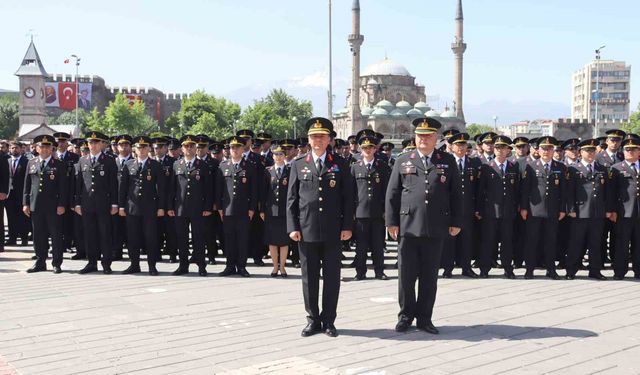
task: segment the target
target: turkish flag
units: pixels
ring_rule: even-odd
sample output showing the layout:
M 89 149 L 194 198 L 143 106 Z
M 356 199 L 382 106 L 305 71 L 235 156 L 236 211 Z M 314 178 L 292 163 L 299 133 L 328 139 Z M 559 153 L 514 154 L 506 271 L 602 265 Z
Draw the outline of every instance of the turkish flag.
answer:
M 61 82 L 58 87 L 59 99 L 59 107 L 64 110 L 72 110 L 76 109 L 77 104 L 76 93 L 76 83 Z

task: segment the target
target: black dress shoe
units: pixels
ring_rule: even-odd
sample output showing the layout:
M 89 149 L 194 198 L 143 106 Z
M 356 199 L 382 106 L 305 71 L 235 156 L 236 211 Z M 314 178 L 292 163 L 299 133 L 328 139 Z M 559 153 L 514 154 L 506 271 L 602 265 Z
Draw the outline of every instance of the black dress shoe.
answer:
M 524 279 L 533 279 L 534 277 L 534 275 L 533 270 L 528 270 L 525 272 Z
M 516 279 L 516 277 L 514 273 L 512 272 L 514 271 L 505 271 L 504 276 L 507 279 Z
M 211 265 L 216 265 L 217 263 L 217 262 L 214 258 L 210 258 L 208 264 Z
M 131 274 L 140 273 L 141 271 L 140 266 L 138 265 L 133 265 L 133 264 L 131 265 L 123 271 L 122 270 L 122 274 Z
M 226 267 L 223 271 L 218 274 L 218 276 L 223 276 L 221 277 L 230 276 L 236 274 L 236 272 L 235 268 L 231 267 Z
M 590 278 L 598 280 L 607 280 L 607 278 L 599 272 L 590 272 L 588 276 Z
M 574 276 L 576 275 L 572 273 L 568 273 L 565 275 L 565 279 L 570 280 L 574 280 L 576 276 Z
M 431 334 L 439 334 L 439 330 L 430 322 L 426 322 L 426 323 L 417 324 L 417 328 Z
M 302 337 L 308 337 L 316 334 L 322 331 L 321 323 L 313 322 L 312 323 L 308 323 L 302 331 L 301 334 Z
M 53 272 L 54 274 L 58 274 L 62 273 L 62 271 L 61 267 L 57 266 L 54 266 L 53 268 Z
M 29 273 L 33 273 L 37 272 L 46 271 L 46 265 L 36 263 L 33 267 L 29 268 L 26 272 Z
M 98 270 L 96 265 L 88 264 L 87 265 L 77 273 L 81 274 L 85 274 L 93 272 L 97 272 Z
M 324 328 L 324 332 L 327 336 L 332 337 L 337 337 L 338 335 L 338 333 L 336 327 L 335 328 L 334 324 L 326 324 Z
M 243 277 L 250 277 L 250 275 L 248 271 L 247 272 L 246 268 L 242 268 L 238 270 L 238 274 Z
M 172 275 L 177 276 L 184 275 L 189 273 L 188 266 L 187 267 L 183 266 L 179 266 L 172 274 Z
M 452 271 L 450 270 L 445 270 L 442 275 L 443 278 L 448 278 L 446 279 L 452 278 Z
M 476 274 L 472 269 L 462 270 L 462 276 L 468 277 L 471 278 L 478 278 L 478 274 Z
M 560 278 L 558 274 L 554 271 L 555 272 L 547 272 L 545 276 L 550 279 L 553 280 L 559 280 Z
M 407 320 L 402 319 L 398 321 L 395 327 L 395 331 L 398 332 L 406 332 L 411 325 L 411 322 Z
M 287 278 L 288 276 L 289 275 L 285 272 L 281 272 L 280 275 L 282 278 Z
M 254 263 L 256 266 L 260 266 L 261 267 L 265 265 L 265 264 L 260 258 L 256 258 L 255 260 L 254 258 Z
M 150 276 L 158 276 L 159 274 L 159 273 L 155 265 L 149 265 L 149 270 L 148 272 Z
M 208 275 L 206 268 L 207 267 L 199 267 L 199 272 L 198 270 L 199 276 L 200 276 L 204 277 Z
M 81 260 L 85 259 L 85 256 L 81 254 L 77 253 L 71 257 L 71 260 Z
M 4 246 L 0 246 L 0 253 L 5 251 Z
M 37 260 L 38 258 L 39 257 L 35 255 L 31 257 L 31 260 Z
M 361 281 L 366 279 L 366 275 L 362 274 L 356 274 L 356 276 L 354 278 L 355 281 Z
M 278 276 L 278 272 L 276 270 L 275 272 L 272 272 L 271 271 L 270 276 L 274 278 Z
M 614 274 L 613 279 L 619 281 L 624 279 L 624 277 L 623 276 L 615 275 Z
M 294 262 L 293 266 L 298 269 L 302 267 L 301 266 L 300 262 Z
M 484 278 L 485 279 L 489 278 L 489 273 L 485 271 L 481 271 L 480 275 L 479 276 L 480 278 Z
M 20 246 L 28 246 L 28 239 L 22 239 L 21 242 Z
M 172 264 L 177 263 L 177 257 L 175 255 L 171 255 L 173 256 L 170 256 L 169 260 L 170 261 L 168 262 Z
M 112 270 L 110 266 L 111 265 L 103 265 L 103 274 L 110 275 L 108 274 L 112 274 Z
M 376 279 L 381 280 L 387 280 L 389 279 L 387 275 L 384 273 L 380 273 L 382 274 L 377 274 L 375 277 Z

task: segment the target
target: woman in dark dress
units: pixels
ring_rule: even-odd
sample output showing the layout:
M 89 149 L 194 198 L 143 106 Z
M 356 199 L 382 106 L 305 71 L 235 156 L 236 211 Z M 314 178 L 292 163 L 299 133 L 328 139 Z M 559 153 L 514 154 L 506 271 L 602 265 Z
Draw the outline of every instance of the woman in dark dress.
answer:
M 266 186 L 268 186 L 267 193 L 264 216 L 265 224 L 265 236 L 273 263 L 272 277 L 276 277 L 279 270 L 281 277 L 287 277 L 285 267 L 288 251 L 289 238 L 286 228 L 286 205 L 290 166 L 286 164 L 285 151 L 281 146 L 277 145 L 272 149 L 274 165 L 265 169 Z

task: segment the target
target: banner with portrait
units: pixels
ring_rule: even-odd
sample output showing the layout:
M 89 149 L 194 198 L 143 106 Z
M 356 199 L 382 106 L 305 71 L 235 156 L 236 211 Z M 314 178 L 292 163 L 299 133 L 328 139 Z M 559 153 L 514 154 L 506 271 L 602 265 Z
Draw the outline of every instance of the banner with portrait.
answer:
M 48 107 L 59 107 L 58 94 L 58 82 L 46 82 L 45 85 L 45 105 Z

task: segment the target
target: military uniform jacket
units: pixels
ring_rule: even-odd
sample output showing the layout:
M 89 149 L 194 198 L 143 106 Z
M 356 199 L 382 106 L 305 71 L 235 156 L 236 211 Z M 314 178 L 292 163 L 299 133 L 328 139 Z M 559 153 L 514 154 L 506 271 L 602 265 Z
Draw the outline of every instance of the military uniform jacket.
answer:
M 118 177 L 118 182 L 120 183 L 122 175 L 123 169 L 124 169 L 127 162 L 135 159 L 131 156 L 133 155 L 129 155 L 125 158 L 124 159 L 124 163 L 121 163 L 121 159 L 118 157 L 114 157 L 114 161 L 115 161 L 118 168 L 117 179 Z
M 161 178 L 165 180 L 164 183 L 166 190 L 165 198 L 165 202 L 163 202 L 163 207 L 169 207 L 169 202 L 170 196 L 169 192 L 171 185 L 172 181 L 173 169 L 173 164 L 175 163 L 176 159 L 172 157 L 167 154 L 161 159 L 157 159 L 160 165 L 161 169 L 161 174 L 162 174 Z
M 385 207 L 385 196 L 389 178 L 390 170 L 387 163 L 376 157 L 372 162 L 372 166 L 369 172 L 367 165 L 362 159 L 351 165 L 351 176 L 353 183 L 355 214 L 355 218 L 376 218 L 383 219 Z
M 460 171 L 459 165 L 455 159 L 456 169 L 460 175 L 463 198 L 463 215 L 467 218 L 475 216 L 476 209 L 477 191 L 478 181 L 482 164 L 478 158 L 471 158 L 467 156 L 464 156 L 464 170 Z
M 65 163 L 55 158 L 51 157 L 42 171 L 41 166 L 41 161 L 37 158 L 32 159 L 28 162 L 24 182 L 23 206 L 29 206 L 30 211 L 41 213 L 56 213 L 57 207 L 67 207 L 69 203 L 67 168 Z
M 390 178 L 386 196 L 386 204 L 385 213 L 387 226 L 400 226 L 400 236 L 415 237 L 432 237 L 441 238 L 447 236 L 449 227 L 462 227 L 463 217 L 463 199 L 460 175 L 453 156 L 444 152 L 434 150 L 429 161 L 429 166 L 425 167 L 416 149 L 398 157 Z
M 624 161 L 624 156 L 622 152 L 618 152 L 614 155 L 616 159 L 614 159 L 608 154 L 607 150 L 605 150 L 601 152 L 596 156 L 596 161 L 607 169 L 607 170 L 615 164 Z
M 248 210 L 257 211 L 260 197 L 258 188 L 265 184 L 264 179 L 264 169 L 261 169 L 263 174 L 258 174 L 258 168 L 254 162 L 242 159 L 236 168 L 231 160 L 226 160 L 220 164 L 217 181 L 219 194 L 218 200 L 220 203 L 219 209 L 223 210 L 224 216 L 248 216 Z
M 294 231 L 301 231 L 303 242 L 335 242 L 340 240 L 340 232 L 346 230 L 352 231 L 353 226 L 354 210 L 353 187 L 349 168 L 341 159 L 335 158 L 327 149 L 322 171 L 317 171 L 311 152 L 292 161 L 287 199 L 287 231 L 290 233 Z
M 277 166 L 272 166 L 267 168 L 264 173 L 266 181 L 265 184 L 268 186 L 264 211 L 265 215 L 269 217 L 286 217 L 286 207 L 288 187 L 290 179 L 290 171 L 291 167 L 285 163 L 279 178 L 277 175 Z
M 625 161 L 614 164 L 610 169 L 610 173 L 613 184 L 612 188 L 611 197 L 615 210 L 619 217 L 630 218 L 638 218 L 640 207 L 640 185 L 638 173 Z
M 17 201 L 21 202 L 23 198 L 23 194 L 25 178 L 26 173 L 27 169 L 28 160 L 23 154 L 20 158 L 10 179 L 11 181 L 8 199 Z M 13 159 L 9 158 L 7 161 L 9 164 L 9 171 L 11 175 L 11 168 L 12 170 Z
M 200 217 L 204 211 L 213 211 L 214 200 L 213 189 L 213 177 L 206 163 L 197 158 L 192 159 L 190 168 L 187 168 L 187 161 L 183 158 L 174 162 L 173 168 L 172 179 L 169 190 L 170 197 L 167 208 L 169 210 L 174 210 L 176 215 L 182 217 Z
M 549 161 L 549 174 L 546 173 L 542 159 L 529 162 L 522 177 L 521 201 L 520 206 L 523 209 L 527 209 L 530 215 L 534 217 L 547 218 L 557 218 L 560 212 L 566 212 L 567 206 L 566 188 L 568 176 L 566 166 L 553 160 Z
M 494 160 L 488 164 L 483 164 L 479 176 L 479 180 L 477 194 L 477 211 L 482 218 L 493 219 L 514 219 L 518 213 L 520 178 L 519 165 L 509 161 L 505 161 L 505 173 L 503 175 L 498 162 Z
M 68 183 L 68 191 L 70 199 L 68 198 L 69 206 L 73 206 L 74 202 L 75 186 L 75 178 L 76 166 L 81 156 L 70 151 L 66 151 L 60 160 L 65 164 L 67 169 Z
M 97 157 L 96 163 L 92 164 L 90 154 L 81 158 L 76 165 L 75 200 L 75 206 L 81 206 L 83 212 L 100 213 L 108 213 L 112 206 L 117 206 L 118 202 L 118 194 L 117 167 L 113 157 L 100 153 Z
M 606 212 L 612 212 L 613 210 L 610 191 L 609 175 L 606 168 L 597 162 L 594 162 L 593 173 L 589 173 L 588 168 L 584 166 L 582 162 L 577 162 L 568 167 L 569 178 L 568 182 L 567 195 L 568 204 L 567 213 L 576 213 L 576 218 L 605 218 Z
M 148 157 L 143 166 L 138 160 L 134 159 L 127 161 L 122 171 L 119 189 L 119 207 L 124 208 L 127 215 L 142 216 L 147 216 L 156 217 L 158 209 L 165 209 L 166 199 L 166 180 L 159 162 Z

